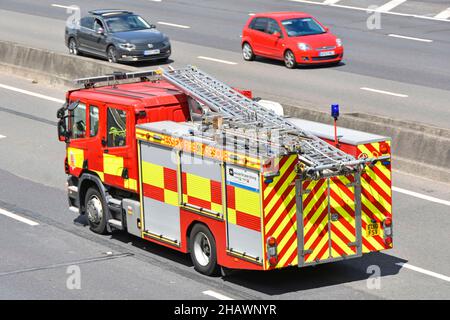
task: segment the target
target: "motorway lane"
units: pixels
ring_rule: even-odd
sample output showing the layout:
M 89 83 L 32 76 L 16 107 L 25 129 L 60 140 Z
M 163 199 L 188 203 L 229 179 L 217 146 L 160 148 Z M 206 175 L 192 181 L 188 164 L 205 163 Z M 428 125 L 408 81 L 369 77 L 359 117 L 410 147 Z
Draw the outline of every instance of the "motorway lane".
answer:
M 111 236 L 101 236 L 91 233 L 85 225 L 83 219 L 68 211 L 64 188 L 63 155 L 63 143 L 57 143 L 53 116 L 58 103 L 0 89 L 0 108 L 11 105 L 24 114 L 16 115 L 0 110 L 0 133 L 7 137 L 0 140 L 0 148 L 2 155 L 15 149 L 13 156 L 0 156 L 0 207 L 38 222 L 40 226 L 30 227 L 0 215 L 0 224 L 5 241 L 0 241 L 0 251 L 6 253 L 7 259 L 0 260 L 0 274 L 1 297 L 56 297 L 60 298 L 85 297 L 109 298 L 109 291 L 118 294 L 118 298 L 171 298 L 181 299 L 204 298 L 203 291 L 212 290 L 233 298 L 258 299 L 329 299 L 344 298 L 349 299 L 450 298 L 450 282 L 399 267 L 399 263 L 406 263 L 449 276 L 449 242 L 447 227 L 450 222 L 450 207 L 415 198 L 402 194 L 394 193 L 394 215 L 395 249 L 387 252 L 367 255 L 360 259 L 298 270 L 294 268 L 268 274 L 257 272 L 237 272 L 225 278 L 209 278 L 201 276 L 194 271 L 188 257 L 128 235 L 117 233 Z M 17 274 L 1 276 L 1 272 L 20 270 L 26 267 L 38 267 L 98 257 L 110 250 L 113 254 L 132 253 L 133 257 L 126 257 L 83 264 L 82 272 L 87 274 L 87 283 L 79 293 L 65 289 L 66 266 Z M 449 185 L 395 172 L 393 181 L 396 186 L 449 200 L 450 196 Z M 55 98 L 63 96 L 63 88 L 50 88 L 17 78 L 10 79 L 0 74 L 0 83 L 13 85 L 29 91 L 44 92 Z M 382 271 L 381 289 L 368 289 L 366 285 L 367 267 L 378 264 Z M 35 145 L 42 146 L 37 160 L 26 162 L 30 170 L 24 171 L 19 159 L 26 159 L 35 152 Z M 17 143 L 17 138 L 24 132 L 30 132 L 30 144 Z M 46 119 L 49 123 L 31 119 L 25 115 Z M 18 234 L 22 235 L 24 231 L 19 228 L 26 228 L 24 239 L 16 239 Z M 156 296 L 151 292 L 160 287 L 161 294 Z M 111 272 L 105 275 L 102 268 L 110 268 Z M 15 165 L 8 158 L 16 159 L 19 164 Z M 50 259 L 47 264 L 43 263 L 47 255 Z
M 235 1 L 231 2 L 203 1 L 188 4 L 182 1 L 174 1 L 158 3 L 138 1 L 128 6 L 148 17 L 156 17 L 150 21 L 163 21 L 187 25 L 191 29 L 183 29 L 162 25 L 157 26 L 169 34 L 173 40 L 173 66 L 194 64 L 223 79 L 254 90 L 256 94 L 291 104 L 327 111 L 330 103 L 340 102 L 346 112 L 360 112 L 390 116 L 398 119 L 422 122 L 446 128 L 450 127 L 450 111 L 446 106 L 450 96 L 450 79 L 448 73 L 441 71 L 450 69 L 450 59 L 442 59 L 450 50 L 448 34 L 450 23 L 403 17 L 383 15 L 381 30 L 371 31 L 365 27 L 366 12 L 296 3 L 288 1 L 276 2 L 267 0 L 258 2 Z M 239 50 L 239 36 L 243 22 L 247 19 L 250 11 L 293 9 L 299 6 L 316 15 L 345 39 L 347 49 L 345 65 L 332 68 L 308 68 L 289 72 L 279 63 L 265 60 L 249 63 L 243 62 Z M 6 39 L 63 52 L 67 51 L 63 44 L 63 25 L 66 14 L 64 9 L 49 6 L 55 1 L 44 1 L 27 5 L 25 0 L 4 3 L 2 8 L 13 11 L 0 11 L 4 18 L 0 23 L 0 39 Z M 434 39 L 433 44 L 389 37 L 389 33 L 400 33 L 406 35 Z M 360 87 L 365 87 L 407 95 L 409 97 L 402 98 L 364 91 Z M 239 63 L 235 66 L 197 59 L 199 55 Z M 78 2 L 83 10 L 92 9 L 92 5 L 84 0 Z M 27 21 L 33 28 L 18 25 L 13 21 Z M 111 1 L 108 6 L 120 6 L 119 2 Z M 154 64 L 143 64 L 144 68 L 154 67 Z M 60 1 L 67 6 L 70 1 Z M 104 2 L 98 2 L 95 6 L 101 6 Z M 33 14 L 17 13 L 26 12 Z

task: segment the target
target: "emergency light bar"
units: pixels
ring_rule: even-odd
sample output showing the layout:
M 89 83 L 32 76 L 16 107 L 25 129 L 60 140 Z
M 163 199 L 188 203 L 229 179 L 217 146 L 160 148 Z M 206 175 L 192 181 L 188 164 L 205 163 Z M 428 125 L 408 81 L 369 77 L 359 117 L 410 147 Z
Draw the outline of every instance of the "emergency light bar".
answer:
M 139 78 L 144 78 L 161 75 L 161 70 L 149 70 L 151 71 L 146 71 L 128 72 L 128 73 L 117 71 L 113 72 L 113 74 L 101 76 L 84 78 L 75 79 L 74 82 L 79 85 L 81 84 L 85 86 L 86 88 L 91 87 L 96 83 L 123 80 Z

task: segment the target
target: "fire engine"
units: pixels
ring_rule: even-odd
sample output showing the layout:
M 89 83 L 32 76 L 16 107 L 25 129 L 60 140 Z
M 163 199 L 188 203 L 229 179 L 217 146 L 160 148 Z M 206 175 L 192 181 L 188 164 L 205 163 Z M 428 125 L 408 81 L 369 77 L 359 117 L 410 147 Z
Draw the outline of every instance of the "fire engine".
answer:
M 69 91 L 64 106 L 57 112 L 59 140 L 66 143 L 65 171 L 68 175 L 67 186 L 70 210 L 86 216 L 91 230 L 101 234 L 119 230 L 190 255 L 196 270 L 207 275 L 214 274 L 221 267 L 229 269 L 273 270 L 292 266 L 300 267 L 355 258 L 367 253 L 392 248 L 391 153 L 391 138 L 341 128 L 339 141 L 333 139 L 332 126 L 282 116 L 254 100 L 250 91 L 242 91 L 231 87 L 193 66 L 178 69 L 146 71 L 115 74 L 76 80 L 81 88 Z

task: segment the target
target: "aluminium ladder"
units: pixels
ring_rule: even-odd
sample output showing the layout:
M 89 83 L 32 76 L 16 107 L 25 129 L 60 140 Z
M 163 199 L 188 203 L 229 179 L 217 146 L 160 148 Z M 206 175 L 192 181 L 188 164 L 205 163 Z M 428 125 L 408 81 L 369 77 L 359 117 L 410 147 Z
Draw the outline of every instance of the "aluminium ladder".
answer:
M 254 126 L 261 129 L 277 131 L 289 152 L 297 151 L 301 160 L 306 166 L 305 173 L 317 178 L 327 172 L 334 175 L 345 173 L 352 169 L 360 170 L 364 165 L 374 159 L 356 159 L 315 136 L 309 132 L 296 126 L 283 117 L 277 115 L 251 99 L 246 97 L 229 86 L 192 66 L 181 69 L 162 70 L 162 77 L 192 98 L 205 105 L 213 111 L 222 115 L 225 120 L 229 120 L 232 125 L 245 127 Z

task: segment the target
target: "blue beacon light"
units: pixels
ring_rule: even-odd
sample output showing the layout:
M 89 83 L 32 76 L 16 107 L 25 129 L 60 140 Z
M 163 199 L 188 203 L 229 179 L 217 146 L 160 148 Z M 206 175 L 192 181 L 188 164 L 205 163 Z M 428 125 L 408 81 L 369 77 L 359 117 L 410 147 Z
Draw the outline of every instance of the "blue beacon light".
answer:
M 331 107 L 331 116 L 336 120 L 338 119 L 339 115 L 339 104 L 332 104 Z

